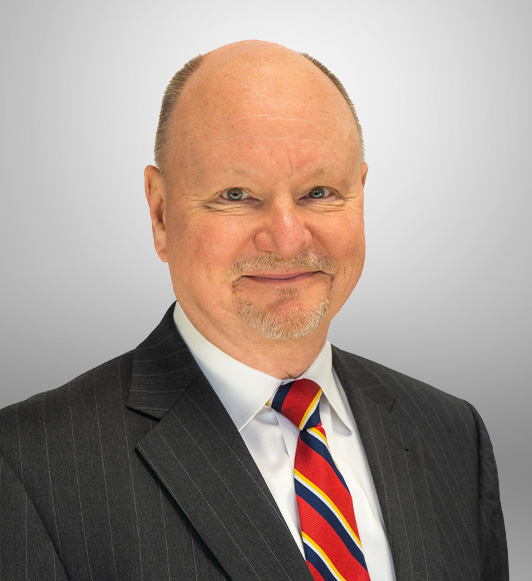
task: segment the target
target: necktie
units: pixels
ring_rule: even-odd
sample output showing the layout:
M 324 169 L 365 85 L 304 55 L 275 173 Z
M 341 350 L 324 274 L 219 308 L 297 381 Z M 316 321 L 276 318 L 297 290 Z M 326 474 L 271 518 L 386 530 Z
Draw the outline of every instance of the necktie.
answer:
M 322 392 L 318 384 L 309 379 L 302 379 L 280 386 L 270 402 L 271 407 L 282 414 L 300 429 L 296 450 L 294 469 L 295 488 L 306 561 L 315 581 L 370 581 L 359 537 L 351 496 L 346 484 L 331 456 L 319 412 L 319 402 Z

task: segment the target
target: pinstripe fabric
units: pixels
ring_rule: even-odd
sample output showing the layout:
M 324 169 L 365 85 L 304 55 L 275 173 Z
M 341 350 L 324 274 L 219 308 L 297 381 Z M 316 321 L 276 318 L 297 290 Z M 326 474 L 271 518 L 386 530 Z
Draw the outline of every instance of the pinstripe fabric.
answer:
M 483 422 L 470 404 L 375 363 L 335 349 L 333 364 L 345 389 L 366 450 L 390 541 L 395 569 L 402 571 L 405 579 L 460 579 L 507 580 L 509 576 L 504 524 L 500 503 L 497 473 L 491 444 Z
M 158 327 L 137 349 L 86 373 L 62 387 L 0 411 L 0 577 L 1 581 L 95 580 L 233 580 L 311 581 L 312 577 L 242 439 L 174 328 L 171 307 Z M 398 581 L 470 580 L 503 581 L 508 578 L 503 524 L 492 448 L 481 420 L 469 404 L 361 358 L 334 349 L 334 365 L 348 397 L 367 454 L 390 541 Z

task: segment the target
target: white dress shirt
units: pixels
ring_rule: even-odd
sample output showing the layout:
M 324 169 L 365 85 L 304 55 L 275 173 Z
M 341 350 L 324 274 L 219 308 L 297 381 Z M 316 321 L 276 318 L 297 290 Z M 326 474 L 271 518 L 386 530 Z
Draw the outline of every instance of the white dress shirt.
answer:
M 235 424 L 262 474 L 300 550 L 304 555 L 293 477 L 293 467 L 299 430 L 292 422 L 266 405 L 280 384 L 292 380 L 281 380 L 249 367 L 229 356 L 204 338 L 189 321 L 179 304 L 175 303 L 174 320 L 180 333 L 202 371 L 224 405 Z M 385 534 L 382 516 L 371 474 L 357 428 L 343 389 L 333 369 L 331 344 L 326 342 L 316 359 L 300 377 L 312 379 L 324 390 L 320 402 L 320 415 L 331 453 L 347 484 L 352 496 L 358 528 L 371 581 L 395 581 L 395 576 L 389 545 Z

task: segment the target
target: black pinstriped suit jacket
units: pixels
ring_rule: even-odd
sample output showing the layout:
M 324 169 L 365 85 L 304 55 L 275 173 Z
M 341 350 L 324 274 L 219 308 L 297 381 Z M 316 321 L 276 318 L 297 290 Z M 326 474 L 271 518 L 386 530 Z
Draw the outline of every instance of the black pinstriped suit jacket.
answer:
M 310 573 L 239 433 L 175 329 L 171 308 L 153 333 L 138 348 L 82 375 L 65 386 L 0 411 L 0 579 L 4 581 L 93 580 L 153 581 L 168 580 L 311 581 Z M 508 578 L 504 525 L 500 506 L 496 468 L 488 435 L 479 416 L 469 404 L 360 357 L 334 349 L 333 363 L 351 405 L 369 461 L 391 547 L 398 581 L 503 581 Z

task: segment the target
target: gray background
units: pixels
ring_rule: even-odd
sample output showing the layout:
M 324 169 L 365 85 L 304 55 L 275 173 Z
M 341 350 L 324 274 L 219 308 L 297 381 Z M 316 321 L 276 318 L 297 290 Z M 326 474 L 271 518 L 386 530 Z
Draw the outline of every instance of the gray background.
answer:
M 357 107 L 365 133 L 369 172 L 366 190 L 367 266 L 357 290 L 335 322 L 330 337 L 337 345 L 423 380 L 474 403 L 488 424 L 498 461 L 513 580 L 529 579 L 531 455 L 529 350 L 531 346 L 530 189 L 532 116 L 530 6 L 526 1 L 372 1 L 322 0 L 249 2 L 242 0 L 180 2 L 162 1 L 2 1 L 0 21 L 0 130 L 2 201 L 0 220 L 2 285 L 1 316 L 0 406 L 60 385 L 76 375 L 137 345 L 157 323 L 173 299 L 167 268 L 153 251 L 148 210 L 143 193 L 143 167 L 150 162 L 161 96 L 169 78 L 188 58 L 231 41 L 254 37 L 275 41 L 319 58 L 343 80 Z

